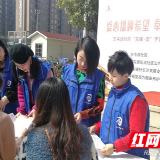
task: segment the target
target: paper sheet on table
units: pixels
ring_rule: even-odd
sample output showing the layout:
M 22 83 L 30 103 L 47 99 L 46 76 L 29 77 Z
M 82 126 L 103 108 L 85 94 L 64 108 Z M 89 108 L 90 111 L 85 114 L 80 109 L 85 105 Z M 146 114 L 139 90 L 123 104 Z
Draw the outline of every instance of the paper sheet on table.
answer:
M 28 129 L 28 128 L 32 122 L 33 120 L 33 118 L 32 117 L 28 118 L 22 117 L 24 116 L 20 116 L 17 118 L 15 118 L 14 114 L 10 113 L 12 114 L 9 114 L 9 115 L 12 120 L 14 124 L 15 132 L 15 137 L 18 137 L 22 131 L 26 128 Z
M 95 134 L 91 134 L 91 136 L 95 145 L 95 147 L 97 151 L 99 159 L 99 160 L 103 160 L 108 159 L 102 155 L 100 151 L 100 149 L 104 146 L 106 145 L 101 141 L 101 139 Z
M 96 134 L 91 134 L 91 136 L 95 145 L 95 147 L 97 151 L 99 160 L 111 160 L 115 159 L 120 160 L 125 160 L 123 159 L 127 160 L 131 159 L 134 160 L 132 159 L 137 160 L 146 160 L 143 158 L 141 158 L 134 155 L 128 154 L 124 152 L 113 153 L 112 155 L 105 157 L 101 154 L 100 149 L 105 145 L 101 140 Z
M 91 134 L 91 136 L 94 142 L 96 148 L 99 149 L 100 149 L 104 146 L 106 145 L 101 141 L 101 139 L 95 134 Z

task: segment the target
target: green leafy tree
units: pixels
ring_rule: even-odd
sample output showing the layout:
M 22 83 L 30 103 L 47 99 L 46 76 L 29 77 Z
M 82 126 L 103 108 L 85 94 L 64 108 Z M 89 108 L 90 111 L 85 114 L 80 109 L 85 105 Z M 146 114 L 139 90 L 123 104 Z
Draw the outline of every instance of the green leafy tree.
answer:
M 62 72 L 62 66 L 66 65 L 67 64 L 73 64 L 75 62 L 71 61 L 65 64 L 61 63 L 55 65 L 55 67 L 53 67 L 54 75 L 56 77 L 61 78 Z
M 59 63 L 58 65 L 57 63 L 54 69 L 54 76 L 58 78 L 61 78 L 62 72 L 62 66 L 66 64 Z
M 68 14 L 69 18 L 70 18 L 68 22 L 73 25 L 77 28 L 79 28 L 83 30 L 85 28 L 89 31 L 93 31 L 97 32 L 98 14 L 98 0 L 58 0 L 57 5 L 60 9 L 64 9 L 67 14 Z M 86 18 L 86 22 L 84 22 L 84 15 Z

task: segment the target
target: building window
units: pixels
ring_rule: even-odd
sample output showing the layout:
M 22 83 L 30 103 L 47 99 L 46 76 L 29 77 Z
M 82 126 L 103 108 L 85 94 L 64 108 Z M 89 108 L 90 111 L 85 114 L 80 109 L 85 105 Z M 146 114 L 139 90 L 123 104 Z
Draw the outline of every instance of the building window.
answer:
M 42 44 L 35 44 L 35 55 L 38 57 L 42 58 Z

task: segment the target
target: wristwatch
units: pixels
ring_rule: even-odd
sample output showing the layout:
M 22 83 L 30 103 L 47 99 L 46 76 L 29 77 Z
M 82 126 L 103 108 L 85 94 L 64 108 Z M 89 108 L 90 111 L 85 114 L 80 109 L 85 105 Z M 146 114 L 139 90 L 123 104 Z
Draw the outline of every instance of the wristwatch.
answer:
M 116 152 L 115 146 L 113 142 L 113 152 Z

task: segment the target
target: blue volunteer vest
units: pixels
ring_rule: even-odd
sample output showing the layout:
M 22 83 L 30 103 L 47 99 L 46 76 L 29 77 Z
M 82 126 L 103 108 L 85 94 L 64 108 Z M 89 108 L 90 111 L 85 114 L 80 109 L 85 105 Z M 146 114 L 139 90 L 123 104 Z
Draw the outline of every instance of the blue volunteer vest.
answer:
M 75 63 L 70 65 L 66 65 L 62 67 L 63 77 L 63 79 L 67 86 L 69 91 L 70 98 L 73 114 L 75 114 L 81 111 L 83 111 L 90 108 L 90 107 L 94 105 L 101 80 L 105 73 L 98 69 L 96 69 L 95 74 L 88 78 L 86 76 L 79 84 L 75 74 L 75 70 L 77 63 L 77 62 Z M 93 117 L 86 119 L 81 120 L 80 124 L 81 123 L 89 127 L 93 125 L 101 120 L 101 114 L 100 114 Z
M 100 133 L 100 137 L 104 144 L 113 143 L 118 139 L 120 139 L 126 136 L 129 132 L 129 125 L 130 111 L 130 107 L 132 104 L 132 103 L 138 94 L 139 95 L 143 98 L 145 99 L 144 95 L 140 92 L 140 90 L 133 85 L 131 83 L 130 78 L 128 82 L 124 87 L 124 88 L 120 90 L 116 90 L 115 86 L 114 88 L 113 86 L 109 94 L 107 103 L 105 109 L 102 121 Z M 144 158 L 149 159 L 149 156 L 144 154 L 146 149 L 131 149 L 125 152 Z M 149 132 L 149 119 L 150 117 L 149 108 L 148 106 L 146 121 L 145 128 L 144 132 Z
M 34 79 L 32 86 L 32 91 L 34 103 L 35 103 L 36 96 L 38 91 L 38 89 L 40 85 L 47 77 L 47 75 L 50 68 L 51 70 L 51 66 L 47 63 L 43 61 L 42 62 L 41 64 L 40 62 L 40 67 L 38 72 L 37 70 L 38 74 L 38 75 L 36 79 Z M 27 80 L 25 79 L 20 78 L 20 80 L 23 90 L 25 105 L 27 115 L 30 110 L 30 104 L 29 95 L 29 91 L 27 83 Z M 35 56 L 33 56 L 34 58 L 38 60 L 39 59 Z
M 3 86 L 1 90 L 1 97 L 3 97 L 5 93 L 6 89 L 10 89 L 11 88 L 13 83 L 13 79 L 12 68 L 11 60 L 7 55 L 5 62 L 5 67 L 4 67 L 2 72 L 3 82 Z M 12 103 L 8 103 L 5 107 L 5 108 L 4 112 L 8 114 L 11 113 L 17 114 L 15 113 L 17 113 L 16 108 L 20 107 L 19 106 L 19 104 L 17 100 L 16 102 Z

